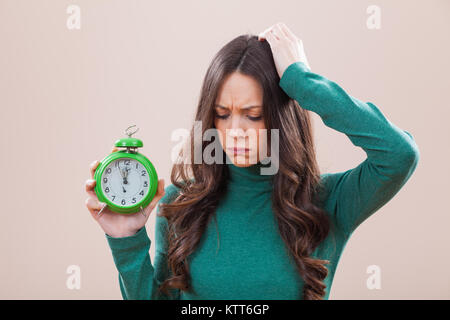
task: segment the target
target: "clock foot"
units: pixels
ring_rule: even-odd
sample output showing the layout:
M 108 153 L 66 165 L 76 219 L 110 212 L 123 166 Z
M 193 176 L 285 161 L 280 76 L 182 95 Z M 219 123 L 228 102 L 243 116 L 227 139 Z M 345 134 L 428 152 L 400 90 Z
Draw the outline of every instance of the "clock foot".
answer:
M 146 217 L 146 216 L 142 207 L 143 206 L 140 206 L 141 212 L 144 217 Z
M 107 206 L 106 204 L 105 206 L 103 206 L 101 210 L 97 213 L 97 218 L 99 218 L 100 217 L 102 212 Z

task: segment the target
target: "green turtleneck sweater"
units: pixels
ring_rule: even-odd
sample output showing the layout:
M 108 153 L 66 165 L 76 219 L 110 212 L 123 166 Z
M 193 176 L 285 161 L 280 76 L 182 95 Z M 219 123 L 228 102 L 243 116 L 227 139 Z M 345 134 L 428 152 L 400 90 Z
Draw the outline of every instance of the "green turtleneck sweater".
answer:
M 116 239 L 105 234 L 118 270 L 120 289 L 124 299 L 282 299 L 301 299 L 303 282 L 287 249 L 278 231 L 274 213 L 271 207 L 271 176 L 259 174 L 260 164 L 247 167 L 238 167 L 232 164 L 223 164 L 229 167 L 230 176 L 227 193 L 223 195 L 216 212 L 217 224 L 211 220 L 196 250 L 188 259 L 192 284 L 195 294 L 174 290 L 175 296 L 171 297 L 157 294 L 157 287 L 169 274 L 167 263 L 166 219 L 157 215 L 155 230 L 155 256 L 153 264 L 149 255 L 150 241 L 144 226 L 135 235 Z M 336 83 L 318 74 L 314 73 L 302 62 L 295 62 L 286 69 L 279 83 L 280 87 L 303 108 L 318 113 L 325 125 L 347 135 L 351 142 L 365 151 L 367 158 L 354 168 L 342 172 L 321 174 L 321 182 L 324 187 L 317 198 L 317 204 L 323 208 L 330 217 L 331 227 L 329 234 L 313 253 L 313 257 L 329 260 L 325 299 L 328 299 L 335 271 L 344 248 L 351 234 L 360 224 L 392 198 L 402 187 L 414 172 L 419 159 L 419 150 L 411 134 L 392 124 L 372 102 L 365 103 L 349 95 Z M 161 202 L 168 203 L 177 196 L 177 190 L 173 185 L 169 185 Z

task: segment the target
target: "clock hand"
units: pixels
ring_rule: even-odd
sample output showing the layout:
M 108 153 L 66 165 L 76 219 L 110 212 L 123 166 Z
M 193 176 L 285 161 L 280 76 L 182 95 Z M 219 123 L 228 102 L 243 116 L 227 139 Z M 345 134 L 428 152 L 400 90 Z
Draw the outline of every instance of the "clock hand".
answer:
M 120 168 L 120 167 L 119 165 L 119 170 L 123 179 L 122 184 L 122 188 L 124 193 L 126 192 L 125 187 L 124 189 L 123 184 L 127 184 L 126 178 L 124 174 L 124 170 Z
M 127 178 L 128 176 L 128 171 L 131 169 L 126 168 L 124 171 L 124 177 L 123 175 L 124 183 L 124 184 L 128 184 Z

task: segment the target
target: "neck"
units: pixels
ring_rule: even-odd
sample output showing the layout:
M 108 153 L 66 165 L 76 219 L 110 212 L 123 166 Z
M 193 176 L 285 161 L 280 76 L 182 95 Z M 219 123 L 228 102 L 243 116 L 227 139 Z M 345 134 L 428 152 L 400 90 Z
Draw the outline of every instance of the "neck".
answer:
M 246 186 L 251 187 L 254 189 L 258 189 L 271 190 L 273 186 L 273 175 L 268 175 L 262 174 L 261 169 L 266 167 L 270 167 L 270 163 L 268 164 L 263 164 L 260 162 L 253 164 L 249 166 L 243 167 L 238 166 L 232 163 L 231 159 L 226 154 L 226 164 L 228 168 L 230 177 L 229 182 L 232 187 L 237 186 Z

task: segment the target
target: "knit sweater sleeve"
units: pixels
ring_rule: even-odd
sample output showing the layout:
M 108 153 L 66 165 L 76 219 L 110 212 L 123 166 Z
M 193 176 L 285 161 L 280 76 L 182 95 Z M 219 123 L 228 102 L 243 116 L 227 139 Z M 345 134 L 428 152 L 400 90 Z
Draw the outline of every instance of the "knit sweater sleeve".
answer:
M 149 253 L 151 242 L 147 234 L 145 225 L 137 233 L 131 236 L 118 238 L 112 237 L 105 233 L 118 273 L 118 277 L 121 294 L 124 300 L 172 300 L 179 299 L 179 291 L 171 289 L 168 296 L 158 290 L 159 285 L 168 277 L 170 273 L 168 269 L 167 258 L 167 218 L 158 215 L 159 211 L 159 205 L 158 203 L 155 227 L 155 257 L 153 266 Z M 165 187 L 166 193 L 159 202 L 166 203 L 173 194 L 173 185 Z
M 289 97 L 296 100 L 302 108 L 318 113 L 325 125 L 345 134 L 355 146 L 361 147 L 367 155 L 366 159 L 354 168 L 345 171 L 334 173 L 326 173 L 321 175 L 321 184 L 324 188 L 326 195 L 323 199 L 323 205 L 332 217 L 338 228 L 348 236 L 365 220 L 395 196 L 411 176 L 417 166 L 419 158 L 419 149 L 412 135 L 389 121 L 372 102 L 363 102 L 348 94 L 336 83 L 318 74 L 314 73 L 302 62 L 295 62 L 288 66 L 283 74 L 279 84 Z

